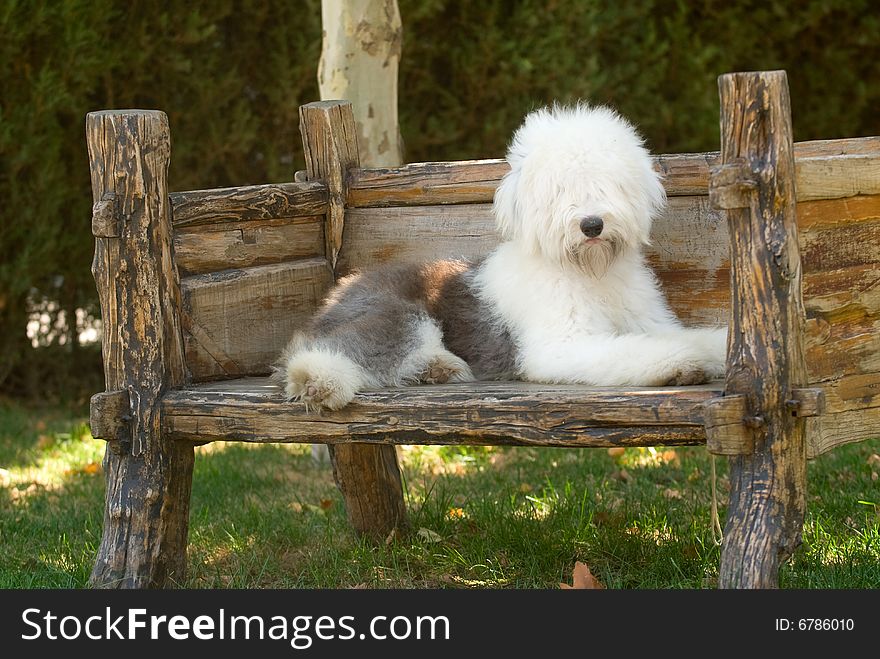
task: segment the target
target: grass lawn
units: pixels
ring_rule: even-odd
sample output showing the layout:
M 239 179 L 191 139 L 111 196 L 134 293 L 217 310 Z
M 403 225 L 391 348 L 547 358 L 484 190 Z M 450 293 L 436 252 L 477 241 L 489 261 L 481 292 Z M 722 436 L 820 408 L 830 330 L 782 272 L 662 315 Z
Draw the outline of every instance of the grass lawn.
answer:
M 198 448 L 193 489 L 187 587 L 553 588 L 570 579 L 575 560 L 584 561 L 608 588 L 705 588 L 716 586 L 719 553 L 710 533 L 710 458 L 703 448 L 667 450 L 629 449 L 613 457 L 607 450 L 574 449 L 405 447 L 401 452 L 413 532 L 376 547 L 353 537 L 328 467 L 313 466 L 308 446 L 284 445 L 253 446 L 217 443 Z M 0 587 L 83 587 L 86 583 L 101 533 L 103 494 L 101 459 L 105 445 L 89 436 L 85 409 L 34 408 L 0 400 Z M 781 572 L 781 586 L 789 588 L 880 588 L 880 439 L 841 448 L 811 463 L 804 544 Z M 718 460 L 718 489 L 722 504 L 727 494 L 726 461 Z

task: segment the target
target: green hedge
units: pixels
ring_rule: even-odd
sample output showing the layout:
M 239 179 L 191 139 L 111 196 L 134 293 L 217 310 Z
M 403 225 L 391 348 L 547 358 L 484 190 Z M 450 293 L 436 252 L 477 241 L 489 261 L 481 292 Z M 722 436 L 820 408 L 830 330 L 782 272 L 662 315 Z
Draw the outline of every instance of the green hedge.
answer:
M 24 334 L 27 299 L 52 298 L 68 311 L 80 307 L 97 310 L 89 266 L 93 249 L 89 226 L 91 197 L 83 125 L 84 113 L 98 108 L 157 107 L 169 113 L 172 129 L 171 187 L 180 189 L 287 180 L 302 166 L 296 118 L 297 105 L 317 98 L 315 76 L 321 37 L 319 0 L 208 0 L 198 3 L 133 0 L 5 0 L 0 15 L 0 181 L 0 388 L 21 390 L 27 376 L 39 383 Z M 789 72 L 796 139 L 880 134 L 880 17 L 871 0 L 808 0 L 800 3 L 648 0 L 621 3 L 584 0 L 481 0 L 399 0 L 405 29 L 399 103 L 408 161 L 501 156 L 511 133 L 527 111 L 555 100 L 583 99 L 613 104 L 640 126 L 656 151 L 695 151 L 717 149 L 717 74 L 733 70 L 784 68 Z

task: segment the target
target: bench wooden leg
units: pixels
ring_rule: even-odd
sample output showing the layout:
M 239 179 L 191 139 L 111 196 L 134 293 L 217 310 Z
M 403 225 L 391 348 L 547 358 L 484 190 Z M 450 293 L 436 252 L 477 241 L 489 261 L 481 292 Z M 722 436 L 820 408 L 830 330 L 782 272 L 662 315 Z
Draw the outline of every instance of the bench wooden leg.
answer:
M 170 133 L 166 114 L 157 111 L 113 110 L 88 114 L 86 124 L 94 202 L 92 225 L 97 244 L 92 268 L 101 304 L 103 327 L 102 348 L 107 392 L 92 400 L 92 431 L 110 441 L 104 461 L 107 486 L 103 536 L 91 580 L 93 586 L 124 588 L 158 587 L 180 583 L 185 576 L 189 502 L 194 453 L 192 444 L 171 442 L 162 436 L 161 400 L 167 389 L 181 386 L 187 380 L 180 317 L 181 302 L 178 275 L 173 258 L 167 182 L 170 153 Z
M 731 243 L 731 314 L 725 396 L 718 400 L 731 414 L 716 414 L 716 422 L 724 418 L 724 442 L 712 442 L 713 423 L 707 424 L 710 450 L 730 456 L 730 499 L 719 578 L 721 588 L 772 588 L 778 585 L 778 569 L 800 543 L 805 509 L 806 469 L 805 419 L 799 417 L 793 391 L 805 385 L 807 377 L 803 340 L 805 317 L 801 291 L 801 267 L 797 231 L 795 178 L 789 94 L 785 71 L 726 74 L 719 78 L 721 109 L 721 166 L 712 170 L 709 196 L 717 206 L 727 209 Z
M 349 521 L 358 533 L 376 540 L 383 540 L 395 529 L 406 529 L 407 519 L 400 470 L 394 445 L 374 445 L 357 443 L 329 446 L 335 481 L 343 496 Z
M 776 588 L 778 584 L 778 569 L 800 544 L 806 504 L 805 452 L 796 448 L 797 443 L 804 447 L 802 432 L 793 436 L 781 436 L 769 441 L 763 450 L 751 456 L 730 458 L 730 476 L 731 490 L 719 576 L 719 588 Z
M 351 103 L 343 101 L 322 101 L 300 107 L 300 129 L 303 140 L 307 180 L 326 180 L 329 192 L 329 205 L 325 226 L 326 257 L 335 274 L 338 256 L 342 245 L 349 169 L 360 166 L 356 127 Z M 328 446 L 335 479 L 343 495 L 349 519 L 358 533 L 377 539 L 385 539 L 392 530 L 406 526 L 406 515 L 400 471 L 394 446 L 355 443 Z
M 150 588 L 180 585 L 186 574 L 188 523 L 194 452 L 190 442 L 169 442 L 166 451 L 159 454 L 137 456 L 115 453 L 115 442 L 108 447 L 104 462 L 107 485 L 103 536 L 90 581 L 92 586 L 106 588 Z

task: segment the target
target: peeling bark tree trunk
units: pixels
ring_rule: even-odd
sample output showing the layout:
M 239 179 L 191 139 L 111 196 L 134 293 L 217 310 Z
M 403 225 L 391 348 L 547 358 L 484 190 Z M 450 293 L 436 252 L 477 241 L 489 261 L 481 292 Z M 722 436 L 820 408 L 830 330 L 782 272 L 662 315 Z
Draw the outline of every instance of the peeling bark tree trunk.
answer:
M 397 96 L 398 72 L 402 41 L 402 24 L 396 0 L 322 0 L 323 45 L 318 75 L 321 100 L 347 100 L 352 102 L 355 117 L 361 165 L 367 167 L 392 167 L 401 164 L 402 152 L 398 124 Z

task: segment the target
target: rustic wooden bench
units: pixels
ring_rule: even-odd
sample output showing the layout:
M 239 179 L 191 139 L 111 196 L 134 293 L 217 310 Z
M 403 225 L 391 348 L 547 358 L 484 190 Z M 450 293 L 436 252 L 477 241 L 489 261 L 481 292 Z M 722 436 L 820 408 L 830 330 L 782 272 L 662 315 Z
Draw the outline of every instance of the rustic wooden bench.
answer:
M 87 133 L 94 199 L 95 277 L 102 307 L 106 390 L 92 399 L 92 433 L 107 440 L 104 533 L 91 583 L 101 587 L 143 587 L 179 584 L 185 573 L 189 499 L 195 444 L 210 441 L 328 443 L 350 520 L 359 532 L 381 536 L 407 523 L 394 444 L 466 444 L 592 447 L 704 444 L 714 453 L 730 456 L 731 490 L 720 572 L 721 587 L 775 587 L 778 567 L 799 543 L 805 510 L 806 460 L 838 446 L 880 435 L 880 137 L 793 143 L 785 72 L 728 74 L 721 78 L 721 153 L 657 156 L 669 198 L 668 212 L 656 223 L 650 259 L 676 312 L 688 323 L 730 323 L 727 381 L 691 387 L 622 390 L 509 382 L 417 387 L 364 392 L 344 411 L 317 416 L 284 399 L 266 375 L 285 343 L 342 273 L 390 261 L 481 256 L 496 243 L 490 201 L 508 165 L 502 160 L 410 164 L 396 169 L 360 169 L 351 106 L 344 102 L 311 103 L 300 110 L 307 169 L 295 182 L 168 194 L 170 135 L 164 112 L 116 109 L 87 115 Z

